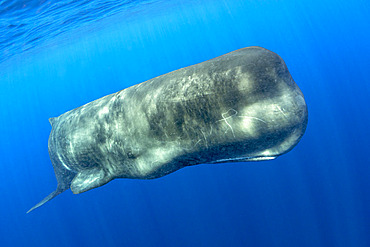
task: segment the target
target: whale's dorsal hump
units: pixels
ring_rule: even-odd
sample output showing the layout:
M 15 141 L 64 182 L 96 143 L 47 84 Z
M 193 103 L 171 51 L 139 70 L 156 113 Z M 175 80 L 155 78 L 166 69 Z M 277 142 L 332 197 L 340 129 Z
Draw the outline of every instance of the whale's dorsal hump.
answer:
M 49 121 L 52 127 L 53 127 L 53 125 L 55 121 L 56 118 L 54 116 L 53 118 L 49 118 Z

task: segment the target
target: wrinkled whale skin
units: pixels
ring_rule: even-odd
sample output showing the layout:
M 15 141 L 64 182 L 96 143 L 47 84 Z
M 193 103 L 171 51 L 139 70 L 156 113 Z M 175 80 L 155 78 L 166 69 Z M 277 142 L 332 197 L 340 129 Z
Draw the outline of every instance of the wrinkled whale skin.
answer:
M 29 211 L 40 206 L 62 192 L 70 188 L 76 194 L 101 186 L 116 178 L 152 179 L 166 175 L 186 166 L 207 163 L 219 163 L 266 160 L 273 159 L 289 151 L 298 143 L 305 131 L 308 118 L 307 107 L 302 93 L 292 78 L 284 62 L 277 54 L 260 47 L 247 47 L 213 59 L 160 76 L 99 99 L 67 112 L 58 117 L 50 119 L 52 129 L 48 144 L 50 156 L 59 185 L 56 190 Z

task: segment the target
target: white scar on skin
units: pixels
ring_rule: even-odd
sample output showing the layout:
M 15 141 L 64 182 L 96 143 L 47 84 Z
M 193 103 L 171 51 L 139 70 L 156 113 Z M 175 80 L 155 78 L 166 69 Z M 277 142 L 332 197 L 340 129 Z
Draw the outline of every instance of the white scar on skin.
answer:
M 234 109 L 230 108 L 227 112 L 221 114 L 222 117 L 223 118 L 215 122 L 224 121 L 226 121 L 225 122 L 231 130 L 234 137 L 235 137 L 235 134 L 233 129 L 229 122 L 226 120 L 235 117 L 245 118 L 249 119 L 253 119 L 264 123 L 267 124 L 267 122 L 257 117 L 246 116 L 240 115 L 242 116 L 237 116 L 238 113 L 239 112 Z M 229 116 L 225 117 L 231 110 L 232 112 L 233 113 Z M 228 131 L 228 128 L 225 132 L 225 135 Z

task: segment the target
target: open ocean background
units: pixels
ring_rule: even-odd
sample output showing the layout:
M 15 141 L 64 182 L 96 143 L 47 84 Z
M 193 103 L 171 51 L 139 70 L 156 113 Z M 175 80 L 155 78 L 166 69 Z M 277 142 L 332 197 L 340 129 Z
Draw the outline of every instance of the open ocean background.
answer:
M 0 246 L 48 246 L 180 246 L 265 246 L 370 247 L 370 26 L 370 0 L 303 0 L 297 1 L 259 0 L 131 0 L 122 1 L 86 0 L 64 1 L 42 0 L 0 0 Z M 104 96 L 168 72 L 213 58 L 246 46 L 261 46 L 277 53 L 284 59 L 294 79 L 304 93 L 309 111 L 309 121 L 306 133 L 296 148 L 274 161 L 195 166 L 183 169 L 162 178 L 148 181 L 123 179 L 113 181 L 102 187 L 77 195 L 67 191 L 45 205 L 29 214 L 25 212 L 55 189 L 57 184 L 47 150 L 47 141 L 51 128 L 48 119 Z

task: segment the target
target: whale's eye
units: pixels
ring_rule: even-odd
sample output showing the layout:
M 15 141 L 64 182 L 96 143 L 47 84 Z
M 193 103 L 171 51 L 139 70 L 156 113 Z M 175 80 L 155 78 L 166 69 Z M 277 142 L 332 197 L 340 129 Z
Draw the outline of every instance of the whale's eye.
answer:
M 126 154 L 129 159 L 136 159 L 137 157 L 137 155 L 133 154 L 133 153 L 130 149 Z

